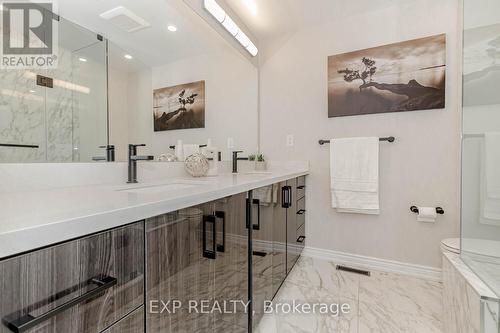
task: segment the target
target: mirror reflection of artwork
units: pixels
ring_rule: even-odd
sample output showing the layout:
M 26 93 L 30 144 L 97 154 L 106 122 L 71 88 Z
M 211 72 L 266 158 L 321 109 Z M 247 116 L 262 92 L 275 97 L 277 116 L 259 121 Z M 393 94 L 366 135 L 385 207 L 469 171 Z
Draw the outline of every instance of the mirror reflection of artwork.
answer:
M 412 40 L 328 57 L 328 117 L 348 116 L 378 113 L 434 109 L 445 108 L 446 37 L 445 33 L 440 35 Z
M 464 55 L 463 102 L 464 106 L 500 104 L 500 96 L 498 93 L 498 83 L 500 79 L 500 24 L 499 24 L 464 30 Z
M 205 128 L 205 81 L 198 81 L 196 82 L 157 89 L 155 89 L 153 94 L 154 104 L 154 132 L 161 131 L 181 129 Z

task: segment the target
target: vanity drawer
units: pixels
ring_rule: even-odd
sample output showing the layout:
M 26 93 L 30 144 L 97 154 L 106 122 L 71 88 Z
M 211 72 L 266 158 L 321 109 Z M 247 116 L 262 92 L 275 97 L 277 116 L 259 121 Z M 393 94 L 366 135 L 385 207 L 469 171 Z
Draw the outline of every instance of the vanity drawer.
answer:
M 302 226 L 304 225 L 305 221 L 306 210 L 305 207 L 305 196 L 297 201 L 297 203 L 296 210 L 297 208 L 296 217 L 296 229 L 298 229 Z
M 302 176 L 297 178 L 297 187 L 296 185 L 297 193 L 296 191 L 297 199 L 301 199 L 301 198 L 305 197 L 305 190 L 306 186 L 305 181 L 305 176 Z
M 144 333 L 144 309 L 145 308 L 141 307 L 125 317 L 102 333 Z
M 144 224 L 140 222 L 29 253 L 0 262 L 0 286 L 2 293 L 0 300 L 1 333 L 16 331 L 15 327 L 29 326 L 19 331 L 35 333 L 48 332 L 72 332 L 95 333 L 103 331 L 143 304 L 144 287 Z

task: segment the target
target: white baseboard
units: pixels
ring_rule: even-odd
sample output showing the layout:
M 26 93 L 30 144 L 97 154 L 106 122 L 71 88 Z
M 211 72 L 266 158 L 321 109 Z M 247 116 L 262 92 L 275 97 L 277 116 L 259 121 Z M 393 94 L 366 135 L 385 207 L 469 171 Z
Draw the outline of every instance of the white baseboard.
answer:
M 434 267 L 424 266 L 377 258 L 329 250 L 309 247 L 306 247 L 301 255 L 311 257 L 332 261 L 339 264 L 348 265 L 367 270 L 375 270 L 379 271 L 396 273 L 442 282 L 442 270 Z

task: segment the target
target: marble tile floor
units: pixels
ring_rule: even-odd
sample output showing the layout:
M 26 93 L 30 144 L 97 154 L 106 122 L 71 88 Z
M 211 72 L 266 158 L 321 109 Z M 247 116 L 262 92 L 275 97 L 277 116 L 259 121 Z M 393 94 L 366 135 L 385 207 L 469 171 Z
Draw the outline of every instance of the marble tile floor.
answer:
M 398 274 L 372 271 L 370 277 L 352 273 L 337 271 L 333 262 L 307 257 L 301 257 L 291 272 L 274 300 L 274 305 L 281 303 L 290 303 L 294 300 L 301 304 L 323 303 L 348 304 L 350 309 L 349 313 L 341 313 L 337 316 L 326 314 L 268 314 L 264 315 L 255 331 L 261 333 L 306 333 L 345 333 L 442 333 L 442 320 L 443 316 L 442 295 L 443 288 L 441 283 Z

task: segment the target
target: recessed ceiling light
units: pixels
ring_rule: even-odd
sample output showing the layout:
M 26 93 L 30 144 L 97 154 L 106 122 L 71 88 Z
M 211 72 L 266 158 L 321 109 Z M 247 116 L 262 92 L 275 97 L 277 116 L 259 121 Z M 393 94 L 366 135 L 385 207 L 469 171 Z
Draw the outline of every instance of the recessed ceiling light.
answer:
M 33 90 L 29 90 L 30 93 L 35 93 L 37 91 Z
M 78 60 L 82 62 L 87 62 L 87 59 L 82 57 L 78 58 Z
M 125 54 L 124 57 L 125 59 L 130 60 L 134 58 L 130 55 L 128 54 Z
M 171 32 L 175 32 L 177 31 L 177 27 L 173 25 L 168 25 L 167 29 Z

